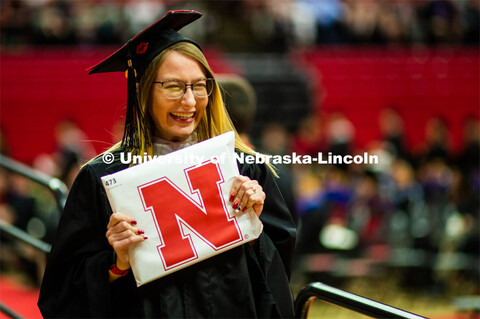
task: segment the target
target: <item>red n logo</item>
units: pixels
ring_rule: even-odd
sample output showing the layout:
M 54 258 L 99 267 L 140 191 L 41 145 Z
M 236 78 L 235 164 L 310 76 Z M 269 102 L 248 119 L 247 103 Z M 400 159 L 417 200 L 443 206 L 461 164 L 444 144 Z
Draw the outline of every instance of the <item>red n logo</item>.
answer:
M 138 187 L 145 211 L 149 211 L 153 214 L 158 226 L 158 232 L 161 243 L 158 247 L 160 255 L 164 264 L 165 270 L 176 267 L 199 257 L 189 235 L 183 232 L 185 227 L 194 233 L 204 242 L 215 250 L 219 250 L 242 240 L 241 232 L 236 220 L 230 217 L 222 196 L 220 186 L 224 181 L 219 166 L 211 162 L 207 162 L 201 166 L 186 169 L 185 171 L 191 194 L 195 194 L 198 201 L 186 194 L 173 182 L 165 177 Z

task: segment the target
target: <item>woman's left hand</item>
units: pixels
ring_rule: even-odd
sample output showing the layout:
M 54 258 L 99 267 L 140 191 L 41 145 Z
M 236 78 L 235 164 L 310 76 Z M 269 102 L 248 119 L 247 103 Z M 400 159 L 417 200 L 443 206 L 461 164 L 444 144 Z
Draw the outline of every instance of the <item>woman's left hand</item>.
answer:
M 251 207 L 253 208 L 256 215 L 260 217 L 263 209 L 264 203 L 266 196 L 261 185 L 255 180 L 251 180 L 249 177 L 240 175 L 236 177 L 233 183 L 232 187 L 230 191 L 230 197 L 229 199 L 234 209 L 241 210 L 244 212 Z

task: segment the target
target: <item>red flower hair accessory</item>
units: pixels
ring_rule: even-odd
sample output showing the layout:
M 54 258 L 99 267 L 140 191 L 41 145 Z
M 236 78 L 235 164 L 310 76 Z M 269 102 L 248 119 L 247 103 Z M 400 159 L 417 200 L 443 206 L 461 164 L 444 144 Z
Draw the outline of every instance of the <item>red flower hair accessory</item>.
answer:
M 146 51 L 148 47 L 148 43 L 144 42 L 140 42 L 137 46 L 136 51 L 137 54 L 144 54 Z

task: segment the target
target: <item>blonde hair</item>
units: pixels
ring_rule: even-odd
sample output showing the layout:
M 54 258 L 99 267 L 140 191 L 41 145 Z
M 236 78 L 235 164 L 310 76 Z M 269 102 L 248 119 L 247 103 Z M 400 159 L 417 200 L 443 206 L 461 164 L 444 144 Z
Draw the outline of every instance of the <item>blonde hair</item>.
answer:
M 137 130 L 135 134 L 138 141 L 139 149 L 132 151 L 136 154 L 145 154 L 153 156 L 153 147 L 152 142 L 155 136 L 156 128 L 150 112 L 152 105 L 152 87 L 157 75 L 158 70 L 164 61 L 169 52 L 175 51 L 193 59 L 199 63 L 205 73 L 206 78 L 215 78 L 214 74 L 201 50 L 196 46 L 188 42 L 179 42 L 164 50 L 153 59 L 146 69 L 139 83 L 138 92 L 138 96 L 140 108 L 143 115 L 143 131 Z M 258 154 L 243 142 L 235 128 L 230 118 L 224 105 L 220 89 L 217 82 L 214 81 L 213 91 L 209 97 L 205 113 L 202 117 L 196 131 L 198 140 L 202 141 L 227 132 L 233 131 L 235 135 L 235 148 L 242 152 L 253 155 Z M 270 164 L 267 164 L 275 176 L 277 176 L 276 172 Z M 120 148 L 120 143 L 117 143 L 112 149 Z M 257 153 L 261 156 L 264 155 Z

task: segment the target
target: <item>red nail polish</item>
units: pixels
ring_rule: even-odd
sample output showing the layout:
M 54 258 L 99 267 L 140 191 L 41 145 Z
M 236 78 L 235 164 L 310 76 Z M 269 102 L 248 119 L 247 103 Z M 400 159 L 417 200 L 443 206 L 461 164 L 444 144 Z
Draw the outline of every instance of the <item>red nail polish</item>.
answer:
M 143 237 L 145 241 L 147 239 L 149 238 L 146 236 Z
M 137 225 L 137 221 L 133 220 L 130 221 L 131 225 Z
M 237 209 L 238 205 L 239 205 L 238 202 L 233 203 L 233 207 L 232 205 L 233 209 Z
M 139 229 L 138 231 L 137 229 L 137 234 L 140 235 L 144 234 L 144 231 Z
M 245 212 L 247 209 L 247 207 L 244 207 L 242 210 L 242 212 Z
M 235 196 L 234 194 L 231 194 L 229 200 L 231 202 L 232 202 Z

